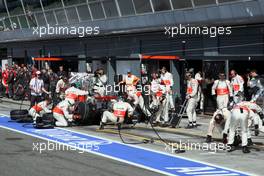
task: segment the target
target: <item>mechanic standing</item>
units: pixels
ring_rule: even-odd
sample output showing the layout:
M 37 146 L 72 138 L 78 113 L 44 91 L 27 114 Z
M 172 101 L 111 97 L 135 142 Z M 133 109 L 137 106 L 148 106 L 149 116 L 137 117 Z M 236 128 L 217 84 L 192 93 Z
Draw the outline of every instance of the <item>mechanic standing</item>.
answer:
M 127 89 L 129 87 L 133 87 L 131 88 L 136 89 L 136 86 L 140 80 L 141 79 L 131 73 L 130 69 L 125 76 L 123 80 L 124 81 L 119 82 L 119 84 L 121 84 L 125 83 L 126 87 L 126 92 L 128 92 Z
M 100 130 L 104 129 L 104 125 L 105 126 L 107 122 L 119 123 L 123 123 L 125 119 L 126 113 L 128 113 L 128 117 L 131 117 L 133 113 L 133 109 L 131 105 L 129 103 L 125 102 L 124 102 L 122 97 L 118 97 L 118 101 L 114 103 L 112 108 L 112 112 L 108 111 L 104 111 L 100 125 Z
M 203 113 L 204 111 L 204 95 L 202 87 L 203 81 L 204 81 L 202 76 L 202 72 L 200 71 L 198 71 L 195 75 L 195 79 L 197 80 L 199 84 L 199 88 L 198 89 L 200 97 L 199 98 L 200 108 L 200 112 Z
M 234 101 L 235 104 L 239 102 L 238 101 L 236 97 L 239 97 L 237 96 L 239 92 L 240 93 L 244 94 L 244 80 L 240 75 L 239 76 L 235 70 L 231 70 L 230 73 L 231 81 L 231 85 L 233 89 L 233 93 Z
M 228 106 L 229 101 L 232 102 L 233 100 L 233 95 L 231 86 L 230 81 L 225 79 L 225 74 L 223 73 L 219 73 L 219 80 L 215 80 L 213 85 L 212 88 L 212 94 L 215 98 L 216 95 L 217 107 L 217 109 L 221 109 L 229 107 Z
M 199 100 L 199 93 L 198 88 L 199 84 L 197 80 L 193 78 L 192 79 L 192 74 L 189 72 L 187 72 L 185 76 L 187 81 L 187 85 L 186 100 L 188 101 L 187 104 L 186 112 L 187 114 L 189 123 L 187 127 L 185 128 L 193 128 L 197 126 L 196 121 L 196 110 L 197 104 Z
M 151 118 L 153 118 L 153 123 L 156 127 L 156 125 L 161 125 L 161 127 L 165 127 L 168 126 L 169 116 L 168 117 L 169 105 L 168 98 L 165 85 L 161 85 L 161 81 L 157 74 L 155 73 L 152 74 L 151 89 L 152 101 L 149 107 L 156 112 L 155 115 L 156 116 Z M 161 123 L 161 116 L 163 119 L 163 124 L 159 124 Z
M 65 91 L 67 88 L 67 78 L 63 76 L 60 76 L 60 78 L 56 85 L 56 89 L 55 90 L 56 94 L 56 98 L 54 100 L 54 104 L 57 105 L 58 103 L 59 102 L 65 98 Z
M 167 71 L 166 67 L 162 67 L 161 72 L 160 78 L 161 80 L 161 84 L 165 85 L 166 86 L 166 90 L 168 95 L 169 106 L 171 110 L 175 111 L 174 100 L 173 102 L 172 91 L 172 87 L 174 83 L 173 79 L 173 75 Z
M 76 87 L 78 86 L 74 83 L 72 83 L 70 88 L 66 89 L 65 94 L 65 100 L 69 99 L 73 99 L 75 102 L 78 98 L 79 96 L 83 96 L 83 95 L 85 96 L 89 94 L 89 92 L 87 91 L 82 90 Z M 75 98 L 76 96 L 77 98 Z
M 100 96 L 104 96 L 105 94 L 105 87 L 107 83 L 107 77 L 105 73 L 104 75 L 104 70 L 102 69 L 98 69 L 95 74 L 95 81 L 93 89 L 95 93 L 99 94 Z
M 160 78 L 159 78 L 157 73 L 152 73 L 152 77 L 151 86 L 150 88 L 151 92 L 150 91 L 151 95 L 152 101 L 150 105 L 150 108 L 154 108 L 154 110 L 156 106 L 157 108 L 159 104 L 159 97 L 162 96 L 161 87 L 160 89 L 161 84 L 160 86 L 161 81 Z
M 47 94 L 50 94 L 50 92 L 46 91 L 44 87 L 44 83 L 42 79 L 40 79 L 40 76 L 41 72 L 39 71 L 36 72 L 36 77 L 32 78 L 29 85 L 31 92 L 31 96 L 30 107 L 32 107 L 36 104 L 40 102 L 42 99 L 42 94 L 43 92 Z
M 251 102 L 256 102 L 259 97 L 263 96 L 264 90 L 264 79 L 262 78 L 258 75 L 256 70 L 251 70 L 250 75 L 251 78 L 248 78 L 248 85 L 250 88 L 249 92 L 251 96 Z
M 169 102 L 167 94 L 166 87 L 164 85 L 160 85 L 160 88 L 156 94 L 156 96 L 158 103 L 158 109 L 155 115 L 154 122 L 152 122 L 156 125 L 161 125 L 161 127 L 165 127 L 168 126 L 169 116 L 168 112 L 169 112 L 168 106 L 169 108 Z M 162 124 L 160 124 L 161 122 L 161 116 L 163 120 Z

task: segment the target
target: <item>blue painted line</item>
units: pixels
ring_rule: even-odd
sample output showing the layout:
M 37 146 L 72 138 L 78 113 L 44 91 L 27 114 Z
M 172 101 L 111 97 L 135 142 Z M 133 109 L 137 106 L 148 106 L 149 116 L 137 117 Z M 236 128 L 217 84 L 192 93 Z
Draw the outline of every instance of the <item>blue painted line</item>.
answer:
M 21 133 L 57 143 L 65 145 L 74 147 L 83 151 L 106 157 L 133 165 L 167 175 L 182 175 L 184 176 L 189 175 L 202 176 L 200 175 L 213 176 L 234 176 L 241 175 L 239 176 L 252 175 L 230 169 L 224 168 L 210 164 L 192 160 L 177 156 L 152 150 L 136 146 L 124 144 L 99 137 L 97 137 L 82 133 L 60 128 L 39 130 L 29 126 L 23 127 L 23 124 L 11 122 L 7 122 L 10 120 L 8 117 L 0 116 L 0 127 L 12 130 Z

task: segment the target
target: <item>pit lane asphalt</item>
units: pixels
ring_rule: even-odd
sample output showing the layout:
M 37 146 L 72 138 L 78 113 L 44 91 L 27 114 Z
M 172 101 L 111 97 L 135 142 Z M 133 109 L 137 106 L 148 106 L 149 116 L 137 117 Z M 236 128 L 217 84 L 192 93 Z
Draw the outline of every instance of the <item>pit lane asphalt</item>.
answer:
M 139 176 L 146 175 L 155 176 L 159 174 L 116 161 L 91 154 L 87 153 L 83 153 L 80 151 L 45 151 L 41 153 L 35 149 L 33 151 L 33 143 L 48 142 L 42 140 L 27 136 L 14 132 L 8 130 L 0 129 L 0 173 L 1 176 L 47 176 L 51 175 L 62 176 L 82 176 L 86 175 L 107 176 Z
M 158 175 L 158 174 L 121 163 L 86 153 L 81 155 L 77 151 L 73 152 L 60 151 L 42 154 L 37 153 L 32 151 L 32 142 L 40 141 L 37 139 L 1 129 L 0 132 L 0 144 L 1 154 L 0 159 L 1 163 L 6 163 L 8 164 L 1 164 L 0 169 L 2 170 L 9 170 L 10 174 L 8 175 L 20 175 L 24 173 L 28 173 L 24 175 L 37 175 L 29 171 L 33 170 L 39 174 L 46 173 L 42 175 L 79 175 L 104 175 L 141 175 L 145 174 L 150 175 Z M 233 169 L 250 173 L 250 175 L 264 175 L 263 167 L 264 153 L 253 150 L 250 154 L 244 155 L 240 149 L 229 154 L 225 151 L 214 153 L 205 151 L 201 151 L 186 151 L 186 153 L 180 154 L 180 156 L 210 163 L 220 166 L 227 167 Z M 76 131 L 78 131 L 93 135 L 120 141 L 120 140 L 117 134 L 111 134 L 99 132 L 94 130 L 94 127 L 85 126 L 83 127 L 71 127 Z M 2 102 L 0 105 L 0 113 L 8 115 L 11 109 L 17 109 L 18 105 Z M 145 147 L 164 152 L 165 145 L 160 143 L 156 143 L 152 144 L 141 144 Z M 169 135 L 174 138 L 185 138 L 190 141 L 199 141 L 202 139 L 190 138 L 187 136 L 179 135 L 170 133 L 170 134 L 161 133 L 161 135 L 165 137 Z M 6 137 L 9 133 L 15 135 L 21 136 L 24 139 L 30 140 L 24 144 L 23 140 L 11 139 L 17 137 Z M 5 138 L 12 138 L 6 142 Z M 5 153 L 10 153 L 10 156 L 6 156 Z M 44 168 L 38 168 L 39 164 Z M 4 144 L 9 143 L 14 142 L 9 145 Z M 22 148 L 17 148 L 17 146 L 22 146 Z M 125 139 L 129 140 L 128 135 Z M 22 160 L 28 160 L 28 163 Z M 52 163 L 60 163 L 57 165 Z M 96 169 L 92 169 L 94 165 Z M 1 148 L 4 146 L 5 150 Z M 17 167 L 19 169 L 12 169 Z M 14 170 L 20 171 L 18 173 Z M 143 133 L 147 133 L 145 130 Z M 64 169 L 65 171 L 60 171 Z
M 87 153 L 81 153 L 77 151 L 45 151 L 41 154 L 39 151 L 33 150 L 33 143 L 39 143 L 43 142 L 47 143 L 47 141 L 42 140 L 32 137 L 28 136 L 4 129 L 0 128 L 0 175 L 3 176 L 36 176 L 34 175 L 43 176 L 53 175 L 60 176 L 82 176 L 86 175 L 107 176 L 143 176 L 141 175 L 156 176 L 160 174 L 136 167 L 116 161 L 102 157 Z M 0 103 L 0 114 L 9 114 L 10 109 L 14 109 L 16 106 L 10 104 Z

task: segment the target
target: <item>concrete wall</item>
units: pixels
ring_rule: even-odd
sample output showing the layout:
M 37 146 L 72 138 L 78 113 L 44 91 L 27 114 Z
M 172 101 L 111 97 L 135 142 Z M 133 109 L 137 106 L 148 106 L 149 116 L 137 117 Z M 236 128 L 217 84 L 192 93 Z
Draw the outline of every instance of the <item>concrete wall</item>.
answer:
M 208 57 L 213 56 L 213 57 L 230 56 L 242 56 L 246 55 L 251 56 L 263 56 L 264 52 L 263 41 L 264 43 L 264 24 L 256 26 L 240 27 L 235 26 L 232 30 L 232 34 L 228 36 L 220 36 L 213 38 L 206 36 L 200 36 L 196 35 L 188 36 L 177 36 L 173 38 L 166 36 L 163 31 L 139 33 L 132 33 L 125 35 L 114 35 L 85 38 L 68 39 L 40 41 L 22 42 L 16 42 L 0 44 L 0 48 L 8 48 L 8 56 L 15 58 L 24 58 L 26 54 L 28 57 L 38 57 L 41 53 L 45 56 L 68 56 L 66 57 L 82 55 L 89 57 L 103 57 L 122 56 L 127 57 L 134 53 L 157 54 L 165 54 L 182 55 L 185 48 L 184 53 L 187 59 L 193 57 L 193 58 L 202 59 L 206 56 Z
M 206 25 L 234 25 L 243 24 L 264 23 L 264 0 L 253 0 L 249 1 L 245 0 L 246 1 L 225 4 L 201 7 L 192 9 L 178 10 L 156 13 L 144 14 L 136 16 L 130 16 L 118 18 L 109 19 L 105 20 L 98 20 L 69 25 L 69 26 L 89 26 L 94 27 L 99 26 L 101 30 L 101 35 L 123 33 L 130 33 L 134 31 L 140 32 L 161 29 L 165 25 L 191 24 Z M 25 29 L 23 30 L 18 30 L 12 31 L 0 32 L 0 42 L 3 43 L 16 41 L 37 40 L 41 40 L 65 38 L 70 38 L 70 36 L 60 36 L 50 35 L 44 36 L 40 38 L 36 35 L 33 35 L 33 29 Z

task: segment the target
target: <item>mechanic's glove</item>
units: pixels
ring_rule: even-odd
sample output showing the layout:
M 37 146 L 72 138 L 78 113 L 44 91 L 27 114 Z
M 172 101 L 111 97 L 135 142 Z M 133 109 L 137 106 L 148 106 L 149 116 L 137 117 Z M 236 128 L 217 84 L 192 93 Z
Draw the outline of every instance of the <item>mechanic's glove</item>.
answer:
M 73 120 L 80 120 L 81 118 L 81 116 L 77 114 L 74 114 L 73 116 Z
M 244 93 L 242 91 L 238 91 L 237 96 L 244 96 Z
M 256 100 L 254 98 L 250 100 L 251 103 L 255 103 Z
M 186 97 L 187 100 L 191 98 L 190 94 L 189 96 L 188 94 Z
M 222 139 L 223 144 L 227 144 L 228 142 L 227 138 L 227 134 L 223 133 L 223 141 Z
M 233 100 L 233 97 L 230 97 L 229 100 L 229 102 L 233 102 L 234 98 Z
M 166 98 L 166 94 L 163 94 L 160 98 L 160 102 L 163 103 L 163 102 Z

